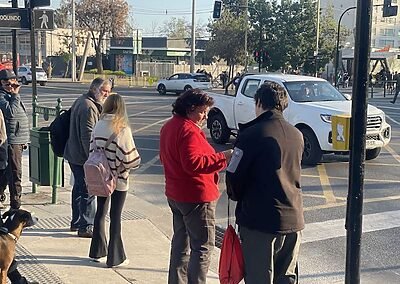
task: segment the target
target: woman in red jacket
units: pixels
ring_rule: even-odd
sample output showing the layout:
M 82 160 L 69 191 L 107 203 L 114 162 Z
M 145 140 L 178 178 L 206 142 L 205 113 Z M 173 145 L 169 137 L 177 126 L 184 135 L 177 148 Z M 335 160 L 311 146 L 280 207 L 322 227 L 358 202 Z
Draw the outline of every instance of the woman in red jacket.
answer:
M 213 99 L 199 89 L 190 89 L 177 98 L 172 109 L 173 116 L 162 128 L 160 134 L 160 158 L 163 165 L 166 183 L 166 194 L 173 216 L 173 228 L 174 234 L 172 239 L 168 283 L 172 284 L 179 283 L 206 283 L 206 277 L 210 263 L 210 257 L 215 241 L 215 210 L 217 201 L 219 197 L 218 184 L 218 172 L 225 168 L 233 150 L 216 153 L 213 147 L 208 142 L 202 128 L 207 119 L 208 110 L 213 104 Z

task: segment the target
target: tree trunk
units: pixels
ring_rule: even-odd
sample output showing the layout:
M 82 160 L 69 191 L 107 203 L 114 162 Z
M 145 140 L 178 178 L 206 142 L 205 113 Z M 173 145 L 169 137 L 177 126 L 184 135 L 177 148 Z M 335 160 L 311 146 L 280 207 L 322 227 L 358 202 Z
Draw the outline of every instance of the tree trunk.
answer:
M 103 74 L 103 70 L 102 55 L 100 48 L 99 48 L 97 49 L 96 50 L 96 59 L 97 73 L 99 74 Z
M 68 76 L 69 70 L 69 66 L 71 61 L 69 59 L 66 64 L 66 69 L 64 74 L 64 78 L 67 78 Z

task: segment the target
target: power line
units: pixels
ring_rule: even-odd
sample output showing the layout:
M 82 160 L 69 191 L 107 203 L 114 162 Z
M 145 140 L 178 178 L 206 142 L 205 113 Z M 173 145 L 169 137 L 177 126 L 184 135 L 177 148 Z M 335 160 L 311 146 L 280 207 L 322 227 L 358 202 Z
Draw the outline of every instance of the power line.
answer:
M 167 16 L 173 16 L 186 15 L 190 15 L 191 13 L 190 11 L 186 12 L 170 12 L 167 10 L 166 10 L 162 12 L 157 12 L 151 11 L 153 12 L 135 11 L 134 9 L 133 14 L 142 15 L 148 15 Z M 211 14 L 212 12 L 212 10 L 206 10 L 202 11 L 197 11 L 196 14 Z

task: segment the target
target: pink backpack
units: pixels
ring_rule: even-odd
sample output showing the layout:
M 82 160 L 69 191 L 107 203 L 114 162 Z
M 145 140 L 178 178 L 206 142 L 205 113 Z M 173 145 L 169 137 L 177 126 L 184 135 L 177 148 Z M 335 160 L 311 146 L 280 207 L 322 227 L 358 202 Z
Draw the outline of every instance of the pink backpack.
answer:
M 95 146 L 93 150 L 89 155 L 88 159 L 84 165 L 85 179 L 88 190 L 89 195 L 93 195 L 97 196 L 106 197 L 110 196 L 116 188 L 117 181 L 117 177 L 113 175 L 113 174 L 109 165 L 105 150 L 115 138 L 118 134 L 114 133 L 109 137 L 103 149 L 102 148 Z M 95 145 L 95 140 L 93 139 L 92 143 Z

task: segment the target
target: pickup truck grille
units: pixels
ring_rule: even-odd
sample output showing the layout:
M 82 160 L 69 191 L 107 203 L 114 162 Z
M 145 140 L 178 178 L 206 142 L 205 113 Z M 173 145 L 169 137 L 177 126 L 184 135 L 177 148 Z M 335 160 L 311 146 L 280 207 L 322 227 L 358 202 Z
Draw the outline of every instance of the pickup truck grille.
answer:
M 379 116 L 371 116 L 367 118 L 367 130 L 379 130 L 381 127 L 382 122 L 382 118 Z

